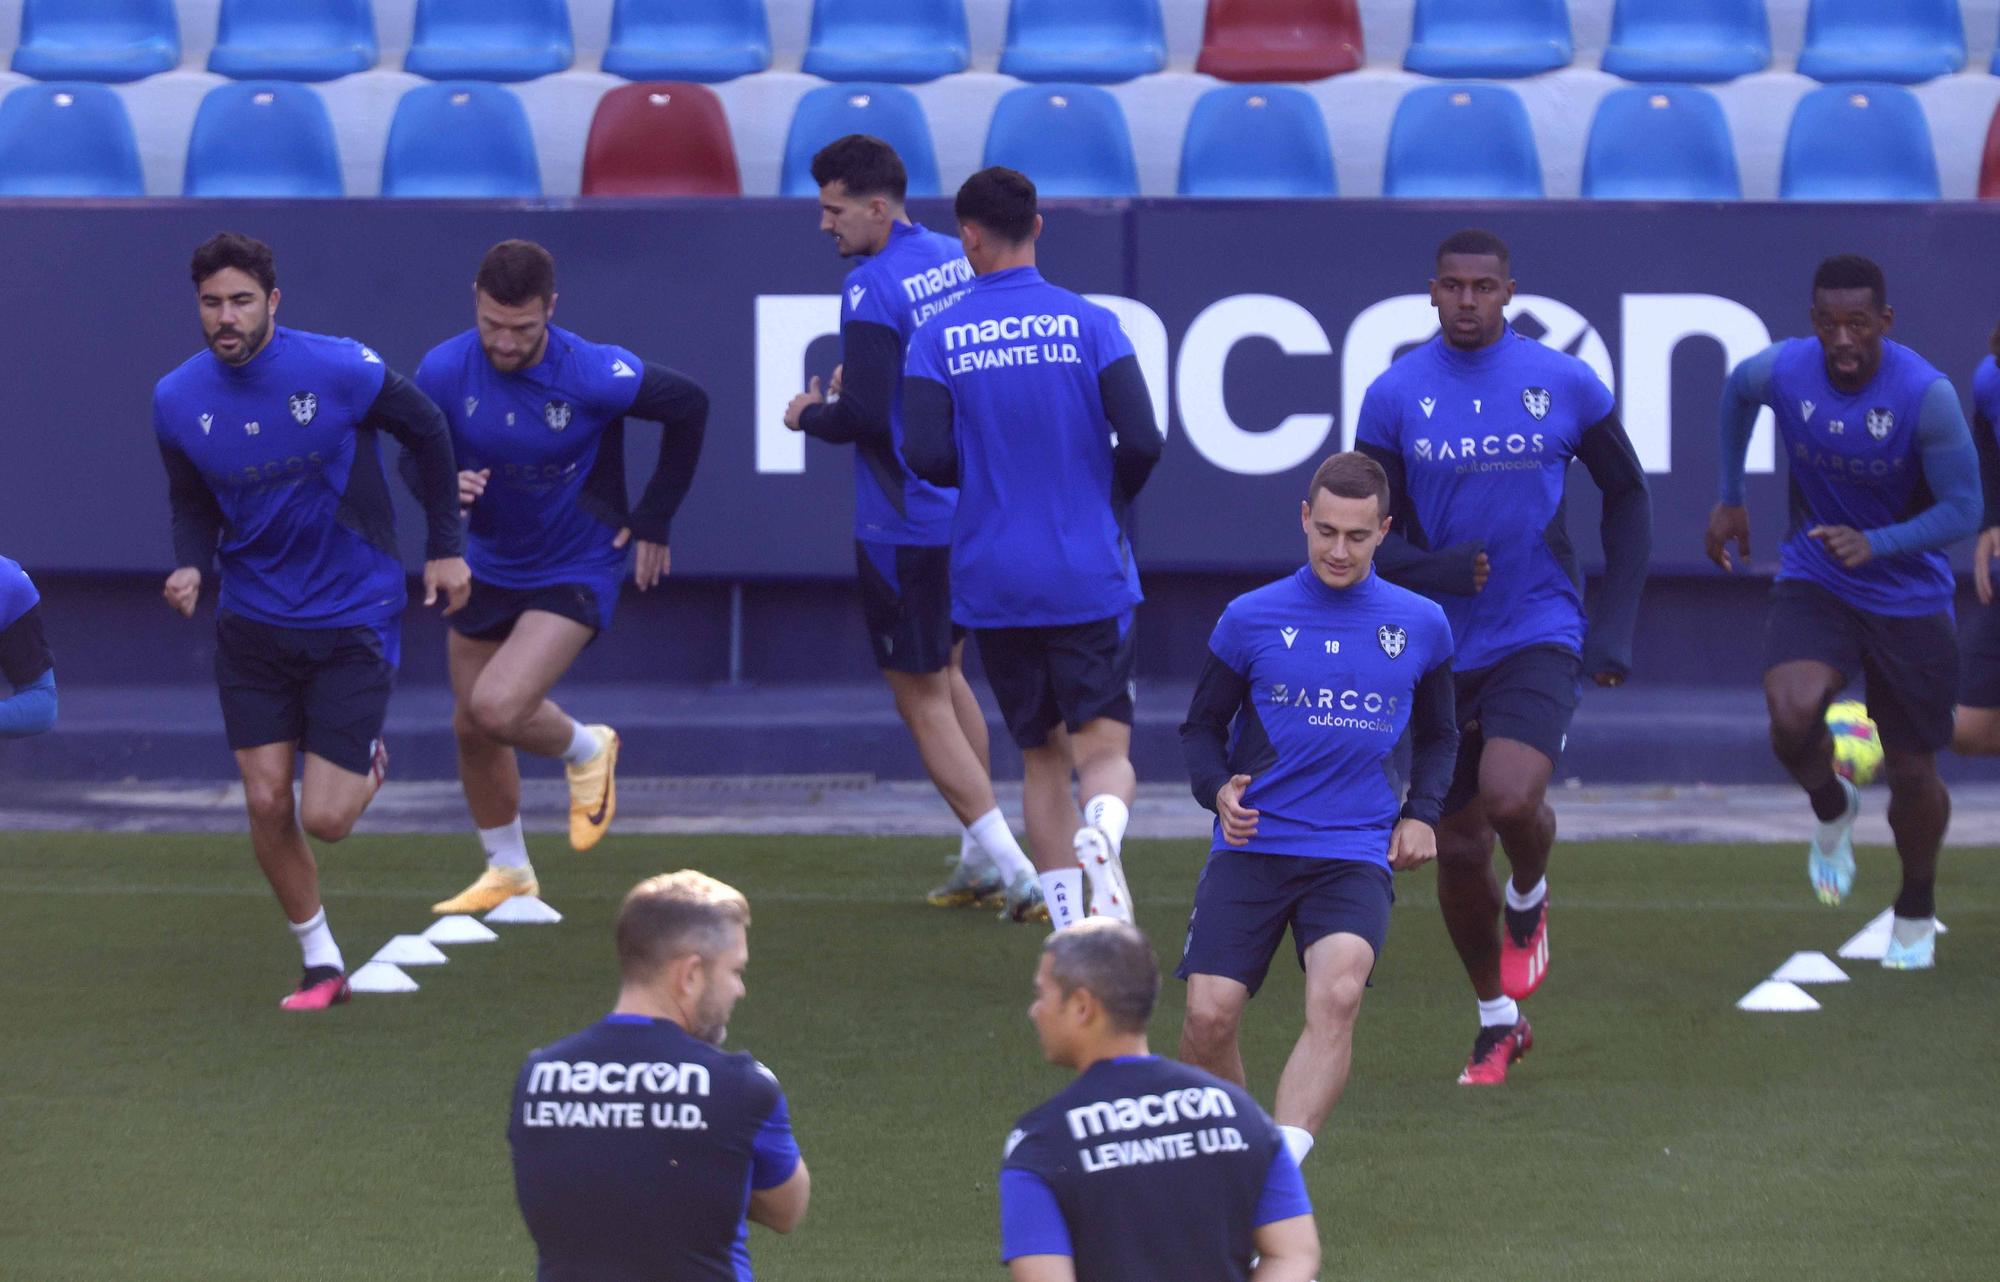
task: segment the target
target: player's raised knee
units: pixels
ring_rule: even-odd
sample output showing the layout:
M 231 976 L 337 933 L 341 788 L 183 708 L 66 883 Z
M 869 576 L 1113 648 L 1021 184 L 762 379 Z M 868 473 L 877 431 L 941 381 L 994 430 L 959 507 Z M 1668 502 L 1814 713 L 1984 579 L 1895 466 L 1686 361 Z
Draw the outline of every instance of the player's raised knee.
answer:
M 283 827 L 292 824 L 295 813 L 295 799 L 289 778 L 282 781 L 245 781 L 246 808 L 252 820 L 261 825 Z
M 1239 1030 L 1242 1011 L 1240 1005 L 1198 997 L 1191 992 L 1183 1024 L 1180 1045 L 1180 1056 L 1185 1062 L 1210 1063 L 1227 1052 L 1235 1043 Z
M 308 835 L 317 840 L 330 843 L 342 841 L 350 834 L 358 814 L 323 803 L 309 803 L 301 809 L 300 819 L 301 825 Z
M 1364 969 L 1343 973 L 1310 987 L 1306 1000 L 1306 1016 L 1308 1024 L 1321 1027 L 1351 1025 L 1355 1020 L 1365 992 L 1367 973 Z
M 1508 829 L 1515 826 L 1531 824 L 1537 821 L 1545 804 L 1544 792 L 1540 787 L 1517 784 L 1503 784 L 1492 788 L 1481 788 L 1481 802 L 1488 822 L 1497 829 Z
M 480 688 L 461 706 L 459 715 L 463 716 L 474 731 L 486 737 L 505 743 L 513 742 L 523 730 L 539 704 L 539 700 L 526 701 L 505 692 L 489 692 Z

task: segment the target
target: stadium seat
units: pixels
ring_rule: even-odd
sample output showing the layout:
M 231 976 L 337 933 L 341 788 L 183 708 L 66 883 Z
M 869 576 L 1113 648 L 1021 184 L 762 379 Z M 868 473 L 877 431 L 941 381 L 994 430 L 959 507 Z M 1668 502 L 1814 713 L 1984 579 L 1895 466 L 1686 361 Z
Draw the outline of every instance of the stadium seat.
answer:
M 1403 65 L 1410 72 L 1437 77 L 1523 77 L 1568 66 L 1573 59 L 1573 45 L 1565 0 L 1417 0 L 1410 43 Z
M 1138 195 L 1136 164 L 1126 119 L 1116 99 L 1105 89 L 1083 84 L 1026 85 L 1005 93 L 996 105 L 986 138 L 983 165 L 1005 165 L 1027 174 L 1043 197 L 1091 196 L 1116 197 Z
M 521 101 L 512 91 L 493 84 L 467 81 L 422 85 L 407 92 L 399 102 L 392 121 L 384 161 L 382 195 L 393 197 L 499 198 L 535 198 L 542 194 L 536 149 Z
M 1786 139 L 1781 171 L 1780 198 L 1795 200 L 1856 201 L 1939 200 L 1940 181 L 1927 121 L 1921 105 L 1909 90 L 1890 84 L 1826 85 L 1807 94 L 1797 104 Z
M 1978 197 L 1982 200 L 2000 199 L 2000 109 L 1996 109 L 1986 134 L 1978 183 Z
M 610 41 L 601 61 L 604 72 L 633 80 L 720 82 L 769 69 L 772 53 L 769 23 L 763 0 L 616 0 L 612 13 Z
M 1314 80 L 1355 70 L 1365 62 L 1363 35 L 1355 0 L 1209 0 L 1202 44 L 1195 70 L 1225 80 L 1249 82 Z
M 435 80 L 522 81 L 567 70 L 575 58 L 566 0 L 417 0 L 412 43 L 404 62 L 404 70 Z
M 969 58 L 969 38 L 963 0 L 815 0 L 809 42 L 801 68 L 807 74 L 835 81 L 924 82 L 967 69 Z
M 1165 66 L 1165 38 L 1159 0 L 1012 0 L 999 72 L 1026 80 L 1113 83 L 1160 71 Z
M 1408 92 L 1398 105 L 1391 127 L 1384 173 L 1384 196 L 1424 198 L 1542 198 L 1543 184 L 1538 153 L 1525 107 L 1514 91 L 1495 85 L 1460 84 L 1419 87 Z
M 1601 62 L 1604 71 L 1634 81 L 1721 82 L 1764 70 L 1771 62 L 1771 38 L 1764 0 L 1617 0 L 1610 37 Z
M 1284 86 L 1224 86 L 1207 91 L 1195 104 L 1185 133 L 1177 190 L 1182 196 L 1255 197 L 1330 197 L 1338 194 L 1329 140 L 1317 102 L 1303 90 Z
M 169 70 L 179 65 L 181 50 L 173 0 L 25 0 L 21 7 L 20 41 L 11 61 L 13 71 L 39 79 L 124 83 Z
M 19 86 L 0 101 L 0 196 L 138 197 L 144 194 L 144 183 L 134 135 L 127 111 L 116 93 L 100 84 L 71 82 Z
M 1609 199 L 1727 201 L 1741 199 L 1741 186 L 1730 133 L 1719 102 L 1710 92 L 1686 86 L 1633 86 L 1612 91 L 1601 100 L 1590 129 L 1584 163 L 1581 194 L 1586 198 Z
M 1962 69 L 1968 56 L 1958 0 L 1811 0 L 1807 13 L 1805 43 L 1797 63 L 1798 72 L 1822 81 L 1880 81 L 1902 84 L 1923 82 Z
M 721 102 L 713 91 L 692 83 L 648 82 L 619 86 L 604 94 L 594 114 L 585 147 L 581 191 L 585 196 L 740 196 L 740 176 L 728 122 Z
M 819 189 L 810 172 L 812 158 L 824 145 L 850 133 L 869 134 L 890 143 L 904 162 L 910 196 L 935 196 L 940 194 L 939 174 L 930 130 L 923 108 L 912 92 L 895 84 L 861 84 L 822 86 L 803 95 L 794 112 L 786 140 L 778 194 L 785 196 L 817 196 Z
M 318 93 L 304 85 L 281 81 L 251 82 L 219 85 L 204 97 L 194 121 L 185 168 L 183 194 L 192 197 L 341 197 L 345 191 L 331 119 Z
M 325 81 L 372 68 L 379 58 L 370 0 L 221 0 L 216 45 L 207 63 L 210 71 L 237 79 L 276 79 L 302 81 Z

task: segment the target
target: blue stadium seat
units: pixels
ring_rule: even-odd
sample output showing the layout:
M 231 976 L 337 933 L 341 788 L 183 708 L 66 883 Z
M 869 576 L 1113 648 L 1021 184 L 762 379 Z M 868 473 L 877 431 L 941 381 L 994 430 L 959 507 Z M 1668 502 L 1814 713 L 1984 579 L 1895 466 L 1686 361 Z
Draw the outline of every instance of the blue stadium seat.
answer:
M 1764 70 L 1771 62 L 1771 40 L 1764 0 L 1616 0 L 1610 39 L 1603 55 L 1602 68 L 1609 73 L 1634 81 L 1721 82 Z
M 1927 119 L 1914 94 L 1894 84 L 1826 85 L 1805 95 L 1797 105 L 1787 135 L 1781 171 L 1780 198 L 1798 200 L 1853 201 L 1940 200 L 1940 181 Z
M 1703 89 L 1680 86 L 1631 86 L 1608 93 L 1600 103 L 1590 129 L 1583 170 L 1582 195 L 1587 198 L 1610 199 L 1727 201 L 1741 199 L 1741 186 L 1730 133 L 1718 99 Z
M 399 102 L 391 125 L 384 162 L 382 195 L 395 197 L 530 198 L 541 196 L 539 164 L 527 117 L 519 98 L 512 91 L 493 84 L 467 81 L 422 85 L 407 92 Z
M 939 173 L 927 118 L 915 94 L 899 85 L 857 83 L 823 86 L 804 94 L 795 109 L 786 140 L 779 190 L 782 196 L 817 196 L 819 189 L 809 170 L 813 156 L 829 142 L 849 134 L 868 134 L 882 139 L 894 147 L 906 167 L 910 197 L 940 195 Z
M 1317 103 L 1307 92 L 1288 86 L 1244 85 L 1219 87 L 1206 92 L 1196 103 L 1185 132 L 1177 190 L 1182 196 L 1252 197 L 1330 197 L 1338 194 L 1328 135 Z
M 1113 83 L 1160 71 L 1165 66 L 1165 38 L 1159 0 L 1011 0 L 1006 43 L 999 62 L 999 72 L 1026 80 Z
M 318 93 L 305 85 L 279 81 L 250 82 L 220 85 L 204 96 L 193 126 L 185 168 L 183 194 L 190 197 L 329 198 L 344 196 L 344 184 L 331 119 Z
M 1901 84 L 1918 83 L 1960 70 L 1968 60 L 1964 29 L 1957 0 L 1811 0 L 1807 15 L 1805 42 L 1796 67 L 1800 73 L 1822 81 L 1881 81 Z
M 20 41 L 11 61 L 13 71 L 44 80 L 85 80 L 112 83 L 129 82 L 172 69 L 180 63 L 180 41 L 173 0 L 24 0 L 21 11 Z
M 96 83 L 71 83 L 21 85 L 0 101 L 0 196 L 138 197 L 144 194 L 144 182 L 130 119 L 117 93 Z
M 1409 72 L 1438 77 L 1524 77 L 1570 65 L 1573 46 L 1565 0 L 1417 0 L 1411 39 L 1403 65 Z
M 236 79 L 276 79 L 300 81 L 325 81 L 372 68 L 379 58 L 371 0 L 222 0 L 218 23 L 218 41 L 207 63 L 210 71 Z
M 1538 154 L 1525 106 L 1514 92 L 1500 85 L 1450 84 L 1414 88 L 1399 102 L 1390 130 L 1384 177 L 1384 196 L 1423 198 L 1542 198 L 1543 184 Z
M 637 81 L 655 80 L 717 83 L 768 69 L 773 52 L 764 0 L 616 0 L 612 13 L 610 41 L 601 63 L 604 72 Z
M 1116 99 L 1103 88 L 1081 84 L 1025 85 L 1005 93 L 996 105 L 985 143 L 984 166 L 1004 165 L 1026 174 L 1044 197 L 1089 196 L 1113 197 L 1138 195 L 1136 164 L 1126 119 Z
M 801 70 L 834 82 L 855 80 L 919 83 L 967 69 L 969 58 L 969 39 L 963 0 L 815 0 L 810 37 Z
M 574 49 L 566 0 L 417 0 L 412 44 L 406 56 L 404 70 L 435 80 L 469 79 L 499 81 L 522 81 L 562 71 L 573 64 Z

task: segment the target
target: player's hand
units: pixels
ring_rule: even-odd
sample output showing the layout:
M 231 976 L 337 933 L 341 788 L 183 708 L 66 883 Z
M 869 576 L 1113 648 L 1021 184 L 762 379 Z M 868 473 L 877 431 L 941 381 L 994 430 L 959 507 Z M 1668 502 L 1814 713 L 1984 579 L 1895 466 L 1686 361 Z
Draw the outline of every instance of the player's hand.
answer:
M 1626 679 L 1624 674 L 1611 670 L 1605 670 L 1593 674 L 1592 680 L 1597 687 L 1604 688 L 1615 688 L 1623 685 Z
M 789 430 L 802 431 L 802 416 L 806 409 L 811 406 L 825 403 L 827 397 L 822 394 L 819 377 L 815 375 L 810 378 L 807 389 L 792 399 L 785 412 L 784 424 Z
M 1872 552 L 1865 533 L 1846 526 L 1832 526 L 1820 525 L 1807 530 L 1808 536 L 1819 541 L 1826 552 L 1848 569 L 1857 569 L 1872 559 Z
M 1490 558 L 1486 552 L 1482 550 L 1475 557 L 1473 563 L 1473 593 L 1477 594 L 1481 592 L 1488 582 L 1491 572 Z
M 1227 845 L 1239 847 L 1244 846 L 1256 833 L 1260 812 L 1242 805 L 1244 793 L 1252 781 L 1251 775 L 1234 775 L 1218 792 L 1216 809 L 1222 824 L 1224 840 Z
M 659 580 L 670 573 L 671 555 L 669 545 L 640 540 L 635 544 L 634 581 L 641 593 L 658 584 Z M 620 530 L 614 541 L 614 548 L 623 548 L 632 541 L 630 528 Z
M 463 470 L 458 473 L 458 489 L 461 512 L 469 508 L 483 493 L 490 476 L 490 469 Z
M 826 392 L 826 399 L 830 401 L 837 400 L 842 393 L 844 365 L 836 365 L 829 382 Z
M 1711 511 L 1704 539 L 1705 551 L 1709 559 L 1727 572 L 1733 572 L 1735 567 L 1728 550 L 1728 545 L 1732 540 L 1737 543 L 1742 561 L 1747 566 L 1751 557 L 1749 520 L 1746 506 L 1718 503 Z
M 192 618 L 197 603 L 202 577 L 201 569 L 191 566 L 184 566 L 177 569 L 169 575 L 164 584 L 163 596 L 169 606 L 185 618 Z
M 446 595 L 446 603 L 443 614 L 450 617 L 465 605 L 469 596 L 471 579 L 469 567 L 462 557 L 449 557 L 426 561 L 423 571 L 423 582 L 426 592 L 424 603 L 426 607 L 436 604 L 440 590 Z
M 1982 530 L 1977 540 L 1973 562 L 1974 583 L 1979 602 L 1984 605 L 1992 604 L 1994 597 L 1990 563 L 1996 556 L 2000 556 L 2000 525 Z
M 1435 830 L 1431 825 L 1415 819 L 1403 819 L 1397 823 L 1393 831 L 1388 857 L 1391 868 L 1398 871 L 1415 868 L 1436 858 L 1437 851 Z

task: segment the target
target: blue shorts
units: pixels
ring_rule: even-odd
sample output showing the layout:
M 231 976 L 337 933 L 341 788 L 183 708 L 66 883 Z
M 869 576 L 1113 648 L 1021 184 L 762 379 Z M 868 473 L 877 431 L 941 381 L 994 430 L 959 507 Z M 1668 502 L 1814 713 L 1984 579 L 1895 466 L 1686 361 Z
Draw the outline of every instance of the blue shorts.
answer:
M 2000 600 L 1992 605 L 1976 605 L 1970 610 L 1960 635 L 1961 671 L 1957 699 L 1959 704 L 1971 708 L 2000 708 Z
M 1394 896 L 1392 873 L 1382 865 L 1354 860 L 1213 850 L 1200 876 L 1177 977 L 1185 979 L 1194 974 L 1216 975 L 1240 981 L 1255 995 L 1289 925 L 1301 969 L 1308 949 L 1327 934 L 1346 933 L 1365 939 L 1379 960 L 1384 945 Z
M 367 774 L 382 730 L 399 657 L 400 618 L 373 625 L 327 628 L 291 628 L 267 624 L 224 611 L 218 612 L 215 669 L 228 744 L 235 751 L 287 741 L 352 773 Z
M 1573 651 L 1557 644 L 1534 645 L 1506 656 L 1486 668 L 1454 673 L 1457 722 L 1461 736 L 1453 777 L 1442 809 L 1445 815 L 1454 814 L 1477 800 L 1479 768 L 1485 742 L 1500 737 L 1528 744 L 1555 764 L 1560 765 L 1569 727 L 1580 696 L 1581 658 Z
M 1937 752 L 1948 746 L 1953 738 L 1955 698 L 1961 701 L 1959 651 L 1954 620 L 1949 609 L 1919 616 L 1888 616 L 1858 608 L 1818 584 L 1789 578 L 1773 583 L 1764 641 L 1765 669 L 1800 660 L 1818 661 L 1839 670 L 1850 684 L 1858 676 L 1863 679 L 1869 716 L 1875 721 L 1884 746 L 1917 753 Z
M 878 669 L 922 675 L 941 671 L 950 665 L 952 651 L 965 632 L 952 623 L 949 576 L 950 546 L 903 545 L 857 540 L 855 544 L 858 578 L 865 622 Z
M 528 588 L 501 587 L 485 582 L 474 576 L 466 605 L 446 620 L 455 631 L 470 639 L 494 642 L 507 640 L 521 615 L 532 609 L 570 619 L 594 630 L 592 640 L 608 628 L 617 597 L 617 579 L 606 586 L 580 581 Z

